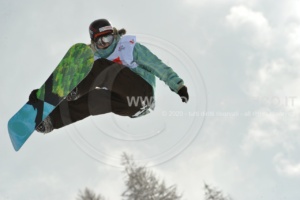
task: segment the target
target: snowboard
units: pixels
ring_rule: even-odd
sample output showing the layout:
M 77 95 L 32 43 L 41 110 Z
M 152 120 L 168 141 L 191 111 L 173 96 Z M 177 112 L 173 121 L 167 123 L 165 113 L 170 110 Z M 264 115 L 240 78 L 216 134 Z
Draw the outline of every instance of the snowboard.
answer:
M 85 44 L 79 43 L 72 46 L 46 81 L 39 89 L 37 92 L 38 101 L 34 103 L 27 102 L 8 122 L 8 130 L 11 141 L 15 150 L 18 151 L 34 131 L 37 126 L 63 101 L 66 97 L 89 73 L 94 63 L 94 56 L 90 47 Z

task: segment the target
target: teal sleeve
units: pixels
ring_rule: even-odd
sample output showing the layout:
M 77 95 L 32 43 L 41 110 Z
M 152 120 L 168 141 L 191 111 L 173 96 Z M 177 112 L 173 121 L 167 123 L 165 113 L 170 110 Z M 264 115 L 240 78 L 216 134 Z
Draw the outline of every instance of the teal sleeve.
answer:
M 169 86 L 171 90 L 177 93 L 182 86 L 184 85 L 184 81 L 173 71 L 173 69 L 165 64 L 155 55 L 147 48 L 139 43 L 136 43 L 135 47 L 134 48 L 134 59 L 137 64 L 141 67 L 148 71 L 163 81 Z

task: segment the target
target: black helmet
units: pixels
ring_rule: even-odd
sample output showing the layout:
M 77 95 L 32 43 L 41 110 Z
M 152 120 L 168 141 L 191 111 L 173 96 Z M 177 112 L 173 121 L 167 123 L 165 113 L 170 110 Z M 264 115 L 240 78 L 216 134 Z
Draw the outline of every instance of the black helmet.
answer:
M 89 29 L 90 37 L 94 42 L 95 40 L 95 39 L 102 35 L 104 35 L 108 34 L 113 33 L 113 28 L 108 20 L 104 19 L 98 19 L 91 23 Z

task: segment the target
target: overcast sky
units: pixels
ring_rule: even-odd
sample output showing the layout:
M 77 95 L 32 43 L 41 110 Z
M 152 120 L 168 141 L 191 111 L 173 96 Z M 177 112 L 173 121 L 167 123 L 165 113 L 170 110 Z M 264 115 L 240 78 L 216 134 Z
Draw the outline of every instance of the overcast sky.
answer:
M 298 90 L 300 58 L 300 15 L 298 11 L 300 2 L 295 0 L 278 1 L 264 0 L 200 0 L 104 1 L 100 0 L 72 1 L 47 0 L 9 1 L 0 0 L 0 64 L 2 71 L 0 75 L 1 101 L 0 114 L 0 200 L 48 200 L 75 199 L 79 190 L 88 187 L 111 199 L 119 199 L 124 187 L 119 158 L 124 151 L 133 155 L 138 163 L 150 166 L 160 177 L 165 178 L 168 184 L 176 184 L 186 200 L 203 199 L 203 182 L 217 187 L 237 200 L 294 200 L 300 198 L 299 188 L 300 182 L 300 149 L 299 122 L 300 94 Z M 183 78 L 190 92 L 190 102 L 185 104 L 163 83 L 157 79 L 156 98 L 156 110 L 149 115 L 135 120 L 108 114 L 87 119 L 44 136 L 35 132 L 18 152 L 14 151 L 8 135 L 7 122 L 26 101 L 32 89 L 39 88 L 56 66 L 70 46 L 78 42 L 89 43 L 88 25 L 94 20 L 107 17 L 116 28 L 126 28 L 128 34 L 137 34 L 137 40 L 148 47 Z

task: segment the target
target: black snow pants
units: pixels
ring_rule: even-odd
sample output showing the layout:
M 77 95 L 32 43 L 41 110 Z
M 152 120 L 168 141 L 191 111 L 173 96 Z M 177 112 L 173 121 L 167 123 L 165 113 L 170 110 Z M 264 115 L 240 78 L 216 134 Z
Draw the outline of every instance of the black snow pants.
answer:
M 106 59 L 99 59 L 94 62 L 92 70 L 84 80 L 77 86 L 79 97 L 77 100 L 71 101 L 64 100 L 60 105 L 56 107 L 50 115 L 54 129 L 57 129 L 83 119 L 92 115 L 98 115 L 112 112 L 118 115 L 125 116 L 134 117 L 138 114 L 141 114 L 147 110 L 153 101 L 153 87 L 141 77 L 133 72 L 127 67 L 113 62 Z

